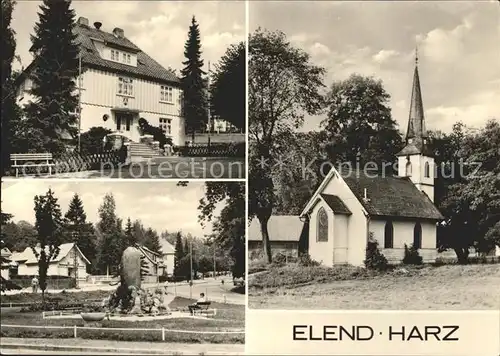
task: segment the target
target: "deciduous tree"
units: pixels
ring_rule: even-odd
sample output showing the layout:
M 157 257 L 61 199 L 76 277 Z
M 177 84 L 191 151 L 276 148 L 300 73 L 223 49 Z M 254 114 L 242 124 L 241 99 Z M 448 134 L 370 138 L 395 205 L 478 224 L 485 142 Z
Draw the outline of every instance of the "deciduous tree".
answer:
M 220 60 L 215 66 L 215 70 L 212 75 L 210 103 L 212 114 L 234 125 L 238 128 L 244 130 L 246 125 L 246 57 L 245 44 L 242 42 L 230 46 Z
M 334 82 L 331 86 L 327 96 L 328 110 L 327 118 L 323 123 L 327 138 L 329 157 L 332 163 L 343 162 L 349 162 L 354 165 L 358 159 L 362 165 L 367 162 L 375 162 L 379 168 L 383 162 L 395 162 L 396 155 L 403 147 L 402 138 L 398 130 L 396 122 L 392 117 L 389 105 L 390 96 L 386 91 L 381 80 L 377 80 L 371 77 L 364 77 L 355 73 L 345 80 Z M 386 172 L 391 175 L 394 172 Z
M 44 195 L 36 195 L 34 199 L 35 207 L 34 206 L 36 223 L 35 226 L 37 233 L 37 238 L 38 242 L 37 246 L 32 246 L 32 250 L 38 261 L 38 276 L 40 288 L 42 292 L 42 300 L 45 304 L 45 291 L 47 287 L 47 273 L 50 261 L 58 255 L 60 250 L 60 246 L 63 236 L 63 220 L 60 207 L 56 197 L 51 189 Z
M 309 55 L 303 50 L 293 46 L 282 32 L 271 32 L 259 29 L 249 36 L 249 81 L 248 85 L 250 153 L 249 162 L 249 216 L 258 218 L 261 226 L 264 250 L 269 263 L 272 259 L 267 224 L 276 202 L 271 167 L 275 164 L 274 159 L 279 158 L 283 147 L 276 147 L 276 138 L 291 133 L 303 123 L 305 114 L 318 114 L 324 106 L 324 99 L 320 92 L 324 85 L 322 81 L 325 70 L 311 63 Z

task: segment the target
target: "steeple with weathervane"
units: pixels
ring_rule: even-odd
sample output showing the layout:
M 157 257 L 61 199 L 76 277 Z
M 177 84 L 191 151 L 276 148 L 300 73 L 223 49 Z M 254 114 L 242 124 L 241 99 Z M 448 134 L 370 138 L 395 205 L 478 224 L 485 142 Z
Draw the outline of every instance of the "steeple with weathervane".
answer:
M 398 175 L 404 177 L 409 177 L 419 190 L 423 191 L 429 197 L 431 201 L 434 201 L 434 158 L 428 147 L 427 134 L 425 127 L 425 121 L 422 97 L 418 67 L 418 49 L 416 49 L 415 56 L 415 65 L 410 106 L 406 137 L 406 146 L 397 154 L 398 158 Z

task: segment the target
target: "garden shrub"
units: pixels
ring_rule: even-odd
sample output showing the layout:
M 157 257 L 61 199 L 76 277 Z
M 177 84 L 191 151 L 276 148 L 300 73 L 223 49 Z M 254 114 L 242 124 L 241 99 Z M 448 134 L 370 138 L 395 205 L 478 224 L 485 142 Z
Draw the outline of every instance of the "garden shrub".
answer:
M 273 264 L 278 265 L 282 265 L 286 264 L 287 260 L 287 256 L 284 254 L 280 252 L 277 252 L 273 257 Z
M 159 146 L 162 150 L 163 149 L 165 144 L 173 145 L 172 139 L 169 137 L 167 137 L 161 128 L 150 125 L 148 121 L 144 118 L 140 118 L 138 122 L 138 123 L 143 135 L 148 134 L 153 136 L 153 140 L 159 142 Z
M 320 266 L 320 262 L 318 262 L 312 259 L 311 258 L 309 254 L 301 254 L 299 257 L 299 264 L 303 266 L 309 267 Z
M 386 271 L 389 267 L 388 261 L 386 257 L 381 253 L 376 240 L 370 239 L 367 244 L 366 251 L 366 259 L 364 260 L 364 264 L 367 269 L 371 269 L 381 271 Z
M 404 257 L 402 261 L 404 265 L 422 265 L 423 261 L 423 259 L 420 255 L 417 248 L 415 248 L 413 244 L 412 244 L 409 249 L 408 247 L 405 243 L 404 248 Z

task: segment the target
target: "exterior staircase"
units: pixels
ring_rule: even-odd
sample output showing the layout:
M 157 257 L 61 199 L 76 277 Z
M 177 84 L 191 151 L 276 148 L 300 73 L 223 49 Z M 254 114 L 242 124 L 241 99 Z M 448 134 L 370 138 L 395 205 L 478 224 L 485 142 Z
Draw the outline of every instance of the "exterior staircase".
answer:
M 152 148 L 146 144 L 142 143 L 130 142 L 128 155 L 133 163 L 134 162 L 155 158 L 154 157 L 160 156 L 160 152 L 157 151 Z

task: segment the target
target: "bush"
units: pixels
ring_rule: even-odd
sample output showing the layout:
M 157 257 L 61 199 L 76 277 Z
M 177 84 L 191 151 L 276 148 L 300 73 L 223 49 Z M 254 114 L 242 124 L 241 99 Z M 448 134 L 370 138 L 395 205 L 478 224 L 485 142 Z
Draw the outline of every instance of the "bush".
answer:
M 138 122 L 139 125 L 143 135 L 148 134 L 153 136 L 153 140 L 158 141 L 159 143 L 160 148 L 163 149 L 165 144 L 173 145 L 172 139 L 169 137 L 167 137 L 161 128 L 150 125 L 148 121 L 144 118 L 140 118 Z
M 273 264 L 280 266 L 281 265 L 285 265 L 287 261 L 287 256 L 284 254 L 280 252 L 277 252 L 273 257 Z
M 314 260 L 312 260 L 309 254 L 301 254 L 299 258 L 299 264 L 303 266 L 309 267 L 320 266 L 320 262 L 318 262 Z
M 378 247 L 378 243 L 375 239 L 368 242 L 366 249 L 366 259 L 364 260 L 364 264 L 367 269 L 372 269 L 380 271 L 386 271 L 389 267 L 388 261 L 384 255 L 380 251 Z
M 404 248 L 404 256 L 403 261 L 402 259 L 403 264 L 410 265 L 420 265 L 423 263 L 423 259 L 420 255 L 417 248 L 415 248 L 413 244 L 412 244 L 409 249 L 408 247 L 405 243 Z
M 264 255 L 262 250 L 254 250 L 250 252 L 250 260 L 259 260 L 264 258 Z

